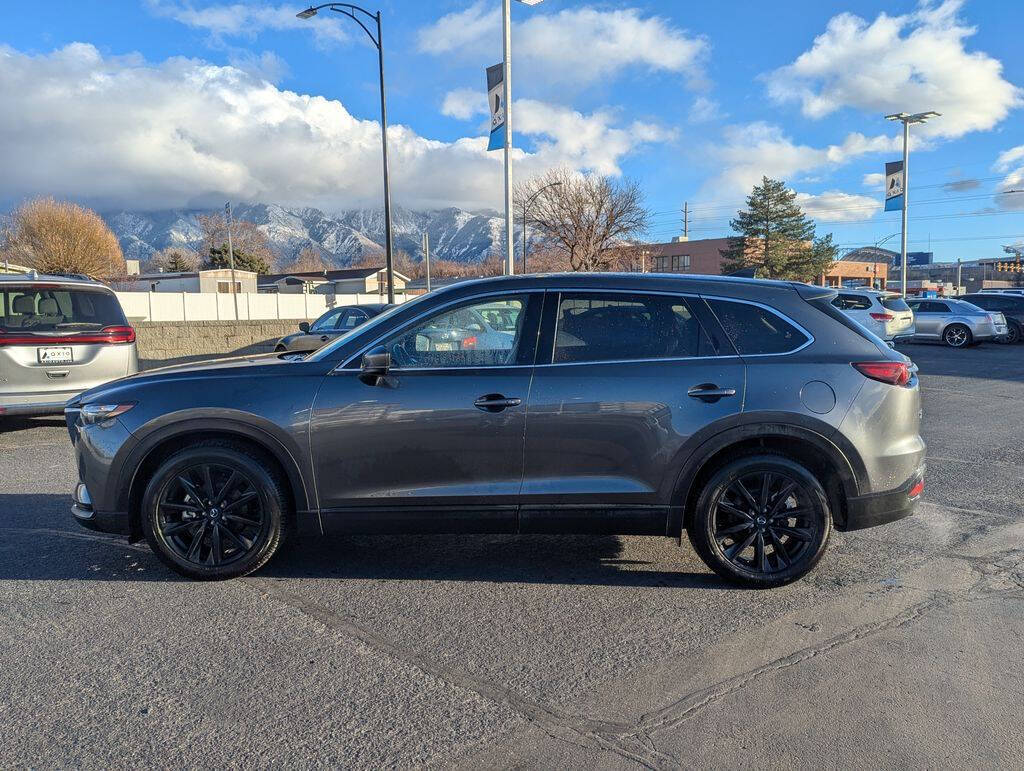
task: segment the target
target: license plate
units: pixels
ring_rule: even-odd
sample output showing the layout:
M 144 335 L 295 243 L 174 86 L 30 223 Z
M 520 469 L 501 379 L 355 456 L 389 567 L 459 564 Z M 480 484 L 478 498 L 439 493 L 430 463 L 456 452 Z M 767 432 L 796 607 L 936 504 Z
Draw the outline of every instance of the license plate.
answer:
M 39 363 L 44 364 L 59 364 L 72 363 L 73 359 L 72 351 L 72 347 L 41 347 L 37 349 Z
M 450 342 L 437 342 L 434 347 L 435 351 L 455 351 L 454 343 Z

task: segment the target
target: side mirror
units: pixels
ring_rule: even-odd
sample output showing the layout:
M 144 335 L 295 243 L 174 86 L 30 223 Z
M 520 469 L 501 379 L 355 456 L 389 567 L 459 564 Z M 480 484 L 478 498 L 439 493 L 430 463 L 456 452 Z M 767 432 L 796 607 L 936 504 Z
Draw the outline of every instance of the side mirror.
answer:
M 391 353 L 381 345 L 366 353 L 362 358 L 360 379 L 369 384 L 379 385 L 382 378 L 386 377 L 391 367 Z
M 308 322 L 304 321 L 299 323 L 298 327 L 301 332 L 305 333 L 309 333 L 310 326 Z

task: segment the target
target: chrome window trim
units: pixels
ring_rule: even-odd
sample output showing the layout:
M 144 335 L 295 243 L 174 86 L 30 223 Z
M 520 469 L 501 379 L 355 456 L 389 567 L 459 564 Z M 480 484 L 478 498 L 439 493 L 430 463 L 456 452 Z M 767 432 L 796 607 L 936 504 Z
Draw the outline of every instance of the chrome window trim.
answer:
M 463 303 L 473 303 L 478 299 L 497 296 L 504 297 L 523 295 L 543 294 L 546 290 L 542 288 L 494 291 L 456 299 L 450 301 L 434 307 L 414 317 L 404 324 L 376 338 L 332 370 L 332 373 L 346 369 L 349 364 L 362 357 L 370 349 L 392 335 L 400 333 L 421 320 L 439 311 Z M 448 371 L 474 369 L 504 369 L 516 367 L 532 367 L 532 365 L 495 365 L 475 367 L 417 368 L 391 368 L 394 372 L 409 371 Z
M 797 322 L 771 306 L 756 301 L 715 295 L 700 295 L 704 300 L 717 300 L 725 302 L 734 302 L 757 306 L 771 313 L 791 325 L 807 337 L 804 344 L 789 351 L 776 353 L 744 354 L 738 354 L 743 359 L 755 358 L 788 356 L 798 353 L 814 343 L 815 338 L 809 331 Z

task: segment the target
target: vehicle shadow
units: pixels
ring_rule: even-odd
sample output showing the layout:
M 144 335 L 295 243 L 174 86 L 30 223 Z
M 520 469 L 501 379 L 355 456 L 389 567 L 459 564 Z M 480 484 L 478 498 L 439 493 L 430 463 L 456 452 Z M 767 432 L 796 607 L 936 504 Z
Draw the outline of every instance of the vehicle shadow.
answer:
M 6 417 L 0 417 L 0 435 L 11 434 L 18 432 L 47 427 L 65 427 L 64 417 L 55 415 L 53 416 L 27 417 L 16 416 Z
M 665 569 L 665 560 L 652 562 L 626 554 L 623 539 L 616 536 L 421 535 L 400 536 L 328 536 L 304 535 L 255 575 L 277 579 L 317 579 L 399 581 L 446 581 L 720 589 L 729 587 L 712 573 Z M 49 494 L 0 494 L 0 580 L 181 581 L 187 581 L 165 567 L 144 543 L 130 545 L 123 539 L 83 529 L 70 520 L 70 496 Z M 678 548 L 669 542 L 664 553 Z

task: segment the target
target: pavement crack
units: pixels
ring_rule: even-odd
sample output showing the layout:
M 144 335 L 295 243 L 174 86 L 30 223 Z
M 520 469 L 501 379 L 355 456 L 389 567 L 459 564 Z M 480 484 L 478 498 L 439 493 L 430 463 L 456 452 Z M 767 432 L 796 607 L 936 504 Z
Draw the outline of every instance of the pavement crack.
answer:
M 692 717 L 703 708 L 731 694 L 741 690 L 760 678 L 799 664 L 879 633 L 911 624 L 933 610 L 951 605 L 954 600 L 951 595 L 942 594 L 912 606 L 893 617 L 881 621 L 863 625 L 819 643 L 799 650 L 749 671 L 683 697 L 668 706 L 644 716 L 640 721 L 639 731 L 648 734 L 673 728 Z
M 503 706 L 527 721 L 536 725 L 552 738 L 584 746 L 612 751 L 649 768 L 664 768 L 669 756 L 634 745 L 635 725 L 565 715 L 552 708 L 475 675 L 427 658 L 415 651 L 404 647 L 341 614 L 310 602 L 305 598 L 280 589 L 271 579 L 249 577 L 238 581 L 266 598 L 283 604 L 328 628 L 360 641 L 376 651 L 420 670 L 441 681 L 476 694 L 489 702 Z

